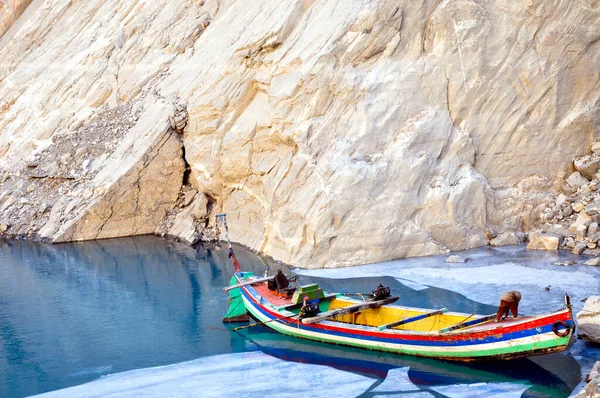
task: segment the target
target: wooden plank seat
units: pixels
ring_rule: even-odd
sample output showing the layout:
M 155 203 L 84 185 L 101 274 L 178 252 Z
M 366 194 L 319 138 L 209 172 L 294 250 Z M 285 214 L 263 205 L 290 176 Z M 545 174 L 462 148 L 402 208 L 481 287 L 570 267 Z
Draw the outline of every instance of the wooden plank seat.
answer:
M 437 310 L 422 314 L 412 317 L 400 320 L 394 322 L 379 326 L 377 329 L 382 330 L 399 326 L 414 322 L 430 317 L 437 315 L 442 314 L 448 311 L 447 307 Z

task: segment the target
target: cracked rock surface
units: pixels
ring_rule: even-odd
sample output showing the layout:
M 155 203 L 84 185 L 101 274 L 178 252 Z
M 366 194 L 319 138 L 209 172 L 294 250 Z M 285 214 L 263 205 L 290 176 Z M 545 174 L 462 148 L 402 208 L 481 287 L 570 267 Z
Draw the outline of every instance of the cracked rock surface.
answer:
M 0 210 L 5 220 L 11 222 L 10 232 L 14 235 L 25 236 L 35 235 L 48 221 L 51 214 L 56 218 L 55 222 L 62 224 L 74 219 L 81 209 L 93 197 L 91 183 L 100 170 L 105 167 L 106 160 L 112 155 L 118 144 L 138 119 L 132 112 L 131 106 L 120 105 L 114 108 L 103 107 L 95 118 L 89 121 L 88 125 L 81 127 L 70 133 L 57 134 L 39 146 L 37 151 L 32 152 L 19 169 L 14 172 L 5 172 L 2 178 L 2 203 Z
M 589 383 L 578 393 L 571 396 L 574 398 L 596 398 L 600 397 L 600 360 L 594 366 L 586 378 L 586 381 Z
M 251 1 L 227 0 L 148 2 L 50 0 L 32 3 L 0 38 L 0 73 L 0 177 L 1 230 L 6 234 L 36 234 L 58 241 L 143 233 L 152 230 L 194 242 L 214 212 L 227 212 L 233 239 L 284 262 L 304 267 L 352 265 L 409 256 L 431 255 L 488 244 L 515 240 L 514 232 L 529 232 L 572 170 L 570 160 L 585 155 L 600 135 L 600 7 L 593 1 L 516 2 L 512 1 L 272 0 Z M 46 204 L 34 202 L 41 221 L 30 222 L 26 201 L 48 181 L 26 175 L 23 171 L 55 174 L 70 178 L 57 158 L 58 171 L 47 164 L 27 164 L 59 137 L 64 143 L 103 112 L 126 105 L 139 118 L 115 139 L 113 152 L 95 153 L 86 165 L 98 173 Z M 178 207 L 188 184 L 198 193 L 186 206 Z M 592 161 L 579 164 L 582 179 L 596 170 Z M 80 176 L 83 163 L 72 169 Z M 48 186 L 47 191 L 58 192 L 59 186 Z
M 577 325 L 578 329 L 577 332 L 578 336 L 589 342 L 591 342 L 600 345 L 600 296 L 591 296 L 586 300 L 584 308 L 577 314 Z
M 25 11 L 32 1 L 33 0 L 3 0 L 0 9 L 0 37 L 4 34 L 21 15 Z
M 591 147 L 592 153 L 572 160 L 572 172 L 566 179 L 560 189 L 560 193 L 547 202 L 542 208 L 541 215 L 535 225 L 536 229 L 529 234 L 530 242 L 528 247 L 555 250 L 559 248 L 571 251 L 576 254 L 600 256 L 600 249 L 598 245 L 600 238 L 600 176 L 598 172 L 600 164 L 600 142 L 594 142 Z M 600 265 L 600 257 L 587 261 L 583 264 L 596 266 Z M 540 241 L 544 243 L 547 247 L 541 247 Z

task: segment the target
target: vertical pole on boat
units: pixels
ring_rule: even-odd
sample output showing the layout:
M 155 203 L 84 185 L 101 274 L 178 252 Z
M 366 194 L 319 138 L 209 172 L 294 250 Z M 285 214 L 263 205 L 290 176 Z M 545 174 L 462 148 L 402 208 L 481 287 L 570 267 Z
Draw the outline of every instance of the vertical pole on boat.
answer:
M 226 219 L 226 213 L 216 214 L 217 221 L 217 225 L 219 221 L 220 221 L 224 228 L 229 250 L 229 258 L 233 258 L 232 259 L 234 270 L 234 272 L 241 272 L 241 268 L 239 263 L 236 258 L 232 247 L 231 242 L 228 231 L 228 227 Z

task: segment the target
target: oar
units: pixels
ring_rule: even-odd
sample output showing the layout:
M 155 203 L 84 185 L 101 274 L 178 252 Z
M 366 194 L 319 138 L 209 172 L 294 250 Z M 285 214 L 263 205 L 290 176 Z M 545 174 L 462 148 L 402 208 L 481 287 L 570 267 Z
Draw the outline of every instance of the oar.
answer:
M 365 298 L 365 296 L 369 297 L 369 299 L 371 299 L 375 296 L 373 294 L 361 293 L 340 293 L 341 295 L 346 296 L 358 296 L 362 298 L 364 300 L 362 301 L 367 301 Z
M 448 310 L 447 308 L 443 308 L 438 310 L 408 318 L 383 325 L 378 327 L 379 330 L 384 330 L 384 329 L 402 325 L 410 323 L 424 319 L 430 317 L 447 312 Z
M 470 321 L 457 324 L 440 330 L 439 333 L 444 333 L 452 331 L 469 327 L 478 324 L 486 322 L 495 318 L 495 314 L 491 315 L 485 316 L 484 317 Z
M 256 284 L 274 279 L 275 276 L 271 276 L 269 277 L 254 279 L 242 282 L 237 284 L 224 287 L 223 290 L 226 292 L 234 289 L 237 288 L 248 285 Z
M 296 314 L 292 314 L 292 315 L 284 317 L 276 318 L 265 321 L 264 322 L 260 322 L 244 326 L 237 327 L 232 329 L 234 331 L 235 331 L 248 328 L 259 325 L 263 325 L 274 321 L 281 320 L 282 320 L 296 316 Z

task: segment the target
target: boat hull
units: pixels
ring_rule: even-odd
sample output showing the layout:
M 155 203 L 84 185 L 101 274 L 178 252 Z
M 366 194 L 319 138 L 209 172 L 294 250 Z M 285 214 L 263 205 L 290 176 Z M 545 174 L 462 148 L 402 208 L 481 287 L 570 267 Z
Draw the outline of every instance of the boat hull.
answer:
M 330 321 L 325 321 L 314 324 L 305 324 L 289 316 L 289 312 L 279 310 L 268 304 L 251 285 L 240 288 L 244 305 L 251 316 L 277 332 L 291 336 L 318 341 L 402 354 L 448 360 L 464 361 L 510 359 L 546 354 L 565 350 L 573 333 L 574 326 L 569 309 L 505 326 L 494 327 L 488 330 L 474 331 L 457 331 L 446 333 L 427 333 L 398 330 L 388 330 L 380 331 L 375 328 Z M 555 325 L 567 325 L 570 331 L 564 336 L 557 335 Z

